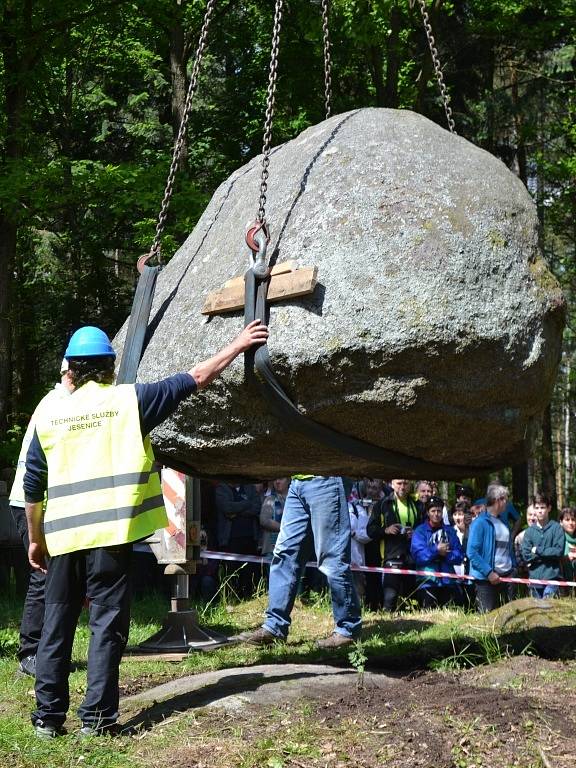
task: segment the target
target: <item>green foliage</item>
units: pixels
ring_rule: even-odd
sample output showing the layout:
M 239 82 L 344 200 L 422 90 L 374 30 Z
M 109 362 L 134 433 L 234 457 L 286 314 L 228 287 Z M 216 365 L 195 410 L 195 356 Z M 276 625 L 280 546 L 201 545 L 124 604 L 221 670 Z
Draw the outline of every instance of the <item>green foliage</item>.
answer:
M 0 362 L 15 374 L 13 413 L 29 411 L 38 395 L 52 384 L 65 338 L 81 323 L 97 323 L 113 334 L 128 314 L 135 280 L 134 262 L 152 243 L 177 128 L 173 84 L 176 70 L 189 75 L 205 5 L 204 0 L 144 0 L 139 3 L 93 3 L 88 0 L 38 0 L 35 4 L 7 2 L 1 11 L 0 81 L 0 216 L 17 230 L 17 247 L 9 259 L 0 258 L 0 282 L 11 283 L 10 325 L 15 359 Z M 534 194 L 541 215 L 546 256 L 570 296 L 574 287 L 576 142 L 574 90 L 576 48 L 573 4 L 565 0 L 536 4 L 528 0 L 480 0 L 476 2 L 427 4 L 459 133 L 496 154 L 517 171 Z M 180 170 L 162 244 L 164 257 L 168 260 L 194 226 L 219 182 L 261 150 L 273 8 L 268 0 L 225 3 L 216 11 L 188 129 L 187 154 Z M 444 126 L 445 120 L 418 9 L 407 0 L 333 0 L 331 15 L 333 113 L 370 105 L 416 109 Z M 296 0 L 285 7 L 273 141 L 278 145 L 325 116 L 320 3 Z
M 19 647 L 19 632 L 14 628 L 6 628 L 0 627 L 0 657 L 8 656 L 15 657 Z
M 23 429 L 19 424 L 15 424 L 6 431 L 6 435 L 0 444 L 0 465 L 15 467 L 17 462 L 18 457 L 23 436 Z
M 364 686 L 364 680 L 365 666 L 368 659 L 361 639 L 359 637 L 355 642 L 352 650 L 348 654 L 348 658 L 351 665 L 353 666 L 357 673 L 357 686 L 358 690 L 363 690 Z
M 430 669 L 445 671 L 456 671 L 482 665 L 496 664 L 514 655 L 512 649 L 504 645 L 495 631 L 485 630 L 479 632 L 474 642 L 466 642 L 462 644 L 459 630 L 451 638 L 452 652 L 432 661 L 429 665 Z M 530 643 L 520 651 L 520 655 L 530 655 L 533 651 Z

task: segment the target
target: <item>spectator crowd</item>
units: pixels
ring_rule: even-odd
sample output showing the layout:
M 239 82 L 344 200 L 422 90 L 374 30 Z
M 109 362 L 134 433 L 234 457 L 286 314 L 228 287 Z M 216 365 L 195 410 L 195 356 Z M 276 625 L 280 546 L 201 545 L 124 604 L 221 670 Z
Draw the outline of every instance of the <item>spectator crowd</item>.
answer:
M 526 524 L 510 498 L 506 487 L 496 482 L 489 485 L 484 497 L 475 498 L 471 487 L 457 484 L 454 490 L 455 502 L 450 505 L 442 498 L 434 481 L 385 480 L 364 478 L 358 481 L 345 481 L 350 521 L 350 548 L 352 565 L 426 571 L 431 575 L 411 575 L 391 573 L 354 571 L 355 586 L 363 605 L 369 610 L 391 612 L 410 603 L 428 608 L 450 604 L 485 612 L 508 600 L 526 595 L 547 598 L 571 592 L 568 588 L 551 585 L 521 585 L 507 581 L 507 577 L 552 581 L 576 579 L 576 508 L 564 508 L 554 516 L 550 499 L 540 492 L 534 495 L 526 512 Z M 279 478 L 270 482 L 253 485 L 217 484 L 214 489 L 213 514 L 205 516 L 209 548 L 232 553 L 258 555 L 271 562 L 290 478 Z M 231 591 L 240 599 L 251 597 L 267 568 L 254 563 L 224 563 L 220 570 L 220 579 L 224 573 Z M 323 574 L 308 568 L 299 591 L 304 598 L 313 590 L 322 591 L 326 586 Z M 204 596 L 208 599 L 218 591 L 218 569 L 209 560 L 204 567 L 211 569 L 213 580 Z M 311 545 L 308 559 L 314 559 Z M 462 579 L 450 578 L 453 573 Z
M 441 496 L 435 481 L 381 480 L 367 477 L 357 481 L 343 480 L 349 499 L 351 565 L 427 571 L 431 576 L 354 571 L 354 584 L 365 609 L 392 612 L 411 603 L 426 608 L 452 604 L 485 613 L 505 601 L 525 595 L 547 598 L 573 593 L 568 587 L 534 584 L 525 586 L 503 580 L 510 576 L 528 579 L 576 581 L 576 508 L 566 507 L 554 514 L 550 499 L 540 492 L 534 495 L 523 517 L 514 506 L 505 487 L 497 483 L 490 484 L 484 497 L 475 499 L 471 487 L 457 484 L 454 490 L 455 503 L 449 505 Z M 196 596 L 207 601 L 214 599 L 225 582 L 227 595 L 240 600 L 251 597 L 268 574 L 291 478 L 285 477 L 257 484 L 216 483 L 208 485 L 203 516 L 203 544 L 209 550 L 262 557 L 265 564 L 204 560 L 191 580 Z M 162 568 L 154 568 L 154 556 L 134 557 L 135 568 L 141 570 L 135 583 L 169 591 L 169 583 L 162 575 Z M 3 559 L 4 565 L 0 572 L 0 588 L 7 589 L 10 566 L 17 577 L 17 589 L 25 591 L 26 562 L 19 562 L 23 554 L 16 537 L 9 556 Z M 298 592 L 303 600 L 326 589 L 326 579 L 317 569 L 307 568 Z M 307 559 L 314 560 L 312 540 Z M 452 573 L 464 577 L 458 580 L 448 577 Z

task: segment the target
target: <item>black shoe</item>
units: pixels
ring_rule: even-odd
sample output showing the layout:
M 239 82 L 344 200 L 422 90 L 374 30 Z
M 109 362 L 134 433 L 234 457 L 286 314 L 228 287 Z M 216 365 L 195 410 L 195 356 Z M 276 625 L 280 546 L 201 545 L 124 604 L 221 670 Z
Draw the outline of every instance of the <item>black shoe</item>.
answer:
M 263 646 L 271 645 L 277 642 L 285 642 L 285 638 L 280 637 L 275 635 L 262 626 L 256 630 L 251 632 L 245 632 L 238 635 L 236 639 L 241 642 L 246 642 L 254 645 Z
M 64 728 L 49 721 L 38 720 L 34 725 L 36 738 L 47 739 L 56 738 L 65 734 L 66 732 Z
M 36 655 L 30 655 L 20 660 L 18 670 L 20 674 L 27 675 L 31 677 L 35 678 L 36 674 Z

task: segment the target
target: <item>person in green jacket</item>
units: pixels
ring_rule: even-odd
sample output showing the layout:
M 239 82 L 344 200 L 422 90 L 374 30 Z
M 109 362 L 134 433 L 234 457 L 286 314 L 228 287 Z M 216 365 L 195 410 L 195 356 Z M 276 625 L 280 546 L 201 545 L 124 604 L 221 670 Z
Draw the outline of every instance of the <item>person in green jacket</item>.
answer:
M 538 493 L 531 499 L 537 519 L 537 525 L 530 527 L 526 530 L 522 544 L 522 558 L 529 568 L 529 577 L 533 579 L 552 580 L 558 580 L 561 576 L 561 559 L 564 555 L 565 545 L 565 537 L 563 528 L 558 522 L 549 519 L 551 510 L 551 503 L 549 498 L 542 493 Z M 557 596 L 560 588 L 556 585 L 530 585 L 530 596 L 538 598 L 551 598 Z
M 559 522 L 563 529 L 565 538 L 564 556 L 561 560 L 561 570 L 563 578 L 572 582 L 576 582 L 576 509 L 573 507 L 566 507 L 561 510 L 559 517 Z M 565 587 L 560 589 L 563 596 L 574 594 L 574 588 Z

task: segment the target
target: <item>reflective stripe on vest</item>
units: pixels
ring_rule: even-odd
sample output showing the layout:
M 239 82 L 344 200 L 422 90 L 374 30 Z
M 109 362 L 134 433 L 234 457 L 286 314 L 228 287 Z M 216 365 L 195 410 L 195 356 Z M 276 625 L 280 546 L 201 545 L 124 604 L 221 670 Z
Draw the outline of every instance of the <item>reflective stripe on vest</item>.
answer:
M 44 530 L 48 551 L 52 556 L 83 549 L 121 544 L 144 538 L 167 524 L 158 472 L 154 468 L 154 457 L 149 438 L 142 438 L 136 392 L 133 385 L 105 385 L 88 382 L 69 397 L 55 404 L 48 414 L 45 410 L 37 423 L 37 433 L 48 462 L 48 483 Z

